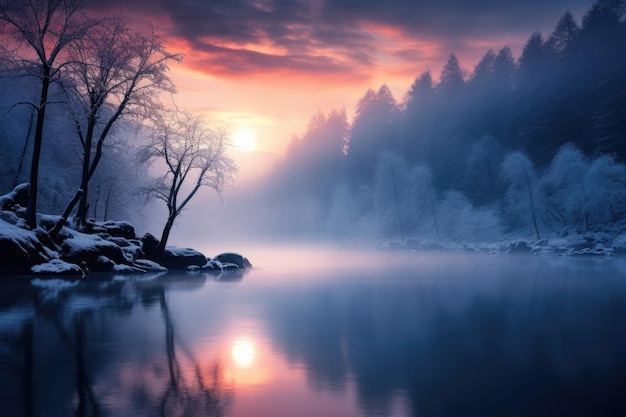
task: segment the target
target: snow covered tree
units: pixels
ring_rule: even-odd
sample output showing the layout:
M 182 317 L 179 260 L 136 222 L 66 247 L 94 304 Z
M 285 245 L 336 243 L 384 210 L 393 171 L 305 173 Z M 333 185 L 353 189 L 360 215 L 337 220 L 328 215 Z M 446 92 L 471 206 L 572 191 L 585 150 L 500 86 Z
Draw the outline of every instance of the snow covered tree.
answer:
M 46 111 L 51 83 L 58 79 L 63 68 L 68 62 L 67 50 L 70 45 L 83 38 L 88 30 L 94 25 L 94 21 L 86 18 L 82 11 L 82 0 L 0 0 L 0 33 L 8 37 L 3 46 L 10 49 L 9 44 L 16 48 L 10 53 L 18 66 L 41 82 L 39 100 L 31 105 L 36 109 L 37 115 L 34 136 L 30 177 L 29 199 L 26 214 L 27 224 L 32 228 L 36 227 L 39 163 L 42 145 Z
M 428 166 L 424 165 L 413 166 L 409 172 L 410 202 L 410 209 L 407 215 L 408 221 L 415 230 L 430 230 L 434 228 L 436 240 L 439 241 L 440 237 L 435 198 L 435 194 L 432 184 L 432 175 Z
M 499 217 L 490 209 L 485 207 L 475 207 L 471 202 L 464 194 L 457 191 L 448 191 L 438 205 L 438 217 L 442 236 L 447 240 L 459 242 L 474 242 L 497 239 L 501 236 L 501 226 Z
M 75 96 L 73 114 L 77 132 L 83 149 L 82 160 L 81 188 L 83 192 L 77 215 L 80 224 L 85 224 L 89 198 L 89 183 L 102 157 L 103 146 L 115 123 L 121 118 L 128 116 L 144 119 L 158 106 L 158 95 L 164 92 L 175 92 L 175 87 L 166 74 L 169 62 L 180 60 L 183 56 L 166 51 L 162 39 L 153 32 L 145 34 L 132 30 L 123 15 L 104 19 L 92 30 L 71 48 L 72 65 L 75 88 Z
M 209 129 L 200 115 L 188 112 L 172 111 L 162 111 L 155 115 L 153 132 L 149 144 L 141 149 L 141 161 L 147 163 L 157 160 L 165 162 L 165 173 L 146 189 L 148 195 L 163 201 L 168 208 L 168 217 L 163 230 L 157 252 L 162 257 L 174 222 L 201 187 L 207 187 L 220 194 L 234 183 L 237 169 L 232 159 L 226 154 L 231 141 L 226 131 Z
M 626 215 L 626 166 L 616 161 L 614 155 L 601 155 L 593 160 L 584 176 L 583 182 L 586 193 L 586 197 L 583 202 L 583 208 L 586 215 L 586 223 L 589 228 L 593 221 L 596 224 L 605 225 L 613 223 L 623 219 Z
M 546 219 L 548 223 L 556 221 L 562 226 L 587 224 L 588 219 L 585 210 L 585 202 L 588 198 L 585 184 L 583 180 L 589 167 L 589 162 L 585 156 L 578 148 L 571 144 L 566 144 L 559 149 L 541 180 L 542 193 L 545 198 Z
M 506 196 L 507 209 L 515 219 L 523 223 L 531 221 L 537 239 L 541 239 L 538 226 L 537 217 L 537 199 L 536 197 L 537 177 L 533 163 L 523 151 L 517 151 L 508 155 L 502 164 L 501 169 L 503 178 L 509 183 L 509 187 Z
M 486 135 L 471 145 L 465 158 L 464 167 L 465 167 L 460 184 L 464 193 L 475 203 L 481 205 L 491 204 L 495 199 L 500 199 L 504 191 L 504 185 L 499 175 L 505 152 L 503 146 L 492 136 Z
M 403 241 L 406 236 L 406 218 L 409 210 L 408 201 L 410 187 L 408 180 L 408 170 L 405 160 L 400 156 L 387 152 L 383 152 L 377 160 L 374 178 L 372 198 L 373 198 L 373 207 L 377 220 L 377 224 L 381 231 L 388 233 L 398 232 Z

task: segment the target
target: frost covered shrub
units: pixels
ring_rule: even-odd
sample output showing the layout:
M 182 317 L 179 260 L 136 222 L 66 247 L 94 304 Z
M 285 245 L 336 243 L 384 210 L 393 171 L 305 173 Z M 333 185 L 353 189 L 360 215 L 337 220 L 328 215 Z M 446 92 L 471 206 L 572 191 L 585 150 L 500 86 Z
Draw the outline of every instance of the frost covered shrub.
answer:
M 587 227 L 599 224 L 605 224 L 615 222 L 623 219 L 626 213 L 626 166 L 616 161 L 614 155 L 601 155 L 593 160 L 583 178 L 583 186 L 586 191 L 586 197 L 583 203 L 583 209 L 586 216 Z
M 373 202 L 373 209 L 376 216 L 376 222 L 381 232 L 386 233 L 405 233 L 407 215 L 409 211 L 410 191 L 411 187 L 409 181 L 408 169 L 404 158 L 388 152 L 384 152 L 378 159 L 376 166 L 374 179 Z
M 462 172 L 463 176 L 460 183 L 463 191 L 473 202 L 479 205 L 488 204 L 499 198 L 504 192 L 504 185 L 499 174 L 500 168 L 503 161 L 505 152 L 502 146 L 493 136 L 487 135 L 472 144 L 465 159 L 465 168 Z
M 586 215 L 585 206 L 588 199 L 588 187 L 583 180 L 589 168 L 589 161 L 581 151 L 572 144 L 566 144 L 560 148 L 540 182 L 542 194 L 545 202 L 543 219 L 550 227 L 561 226 L 582 225 Z
M 424 165 L 419 165 L 412 168 L 409 173 L 410 189 L 410 197 L 409 203 L 410 209 L 407 215 L 407 221 L 409 232 L 418 235 L 432 235 L 433 238 L 439 239 L 438 225 L 437 220 L 437 207 L 435 191 L 432 185 L 432 175 L 430 169 Z
M 409 167 L 404 158 L 396 154 L 386 152 L 379 157 L 376 167 L 373 186 L 370 193 L 371 197 L 371 211 L 365 213 L 361 222 L 367 222 L 378 236 L 413 236 L 433 238 L 437 238 L 436 203 L 436 193 L 432 186 L 432 175 L 429 168 L 424 165 Z
M 626 166 L 616 161 L 613 155 L 601 155 L 591 160 L 572 144 L 566 144 L 560 148 L 540 182 L 544 204 L 542 217 L 546 224 L 553 229 L 557 227 L 584 227 L 586 230 L 618 221 L 623 218 L 626 211 Z
M 438 205 L 437 213 L 441 232 L 441 236 L 443 240 L 459 242 L 466 241 L 484 241 L 495 240 L 502 236 L 502 228 L 500 219 L 494 211 L 485 207 L 474 207 L 468 198 L 462 193 L 456 191 L 452 191 L 447 193 L 445 197 Z
M 354 208 L 355 204 L 347 184 L 342 183 L 333 188 L 331 196 L 330 206 L 326 220 L 325 228 L 328 234 L 333 237 L 355 237 L 356 231 L 355 232 L 356 213 Z
M 537 218 L 538 208 L 540 204 L 538 197 L 537 175 L 533 163 L 524 152 L 519 151 L 511 153 L 507 156 L 501 166 L 501 173 L 503 177 L 509 185 L 505 197 L 505 213 L 510 224 L 510 227 L 522 230 L 533 230 L 537 238 L 540 239 L 539 227 Z

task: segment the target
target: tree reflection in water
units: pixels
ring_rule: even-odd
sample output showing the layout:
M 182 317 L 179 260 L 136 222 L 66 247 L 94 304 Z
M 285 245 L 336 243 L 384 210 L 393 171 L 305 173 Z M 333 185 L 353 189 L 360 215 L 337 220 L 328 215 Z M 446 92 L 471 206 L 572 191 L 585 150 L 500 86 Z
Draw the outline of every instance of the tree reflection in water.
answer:
M 177 335 L 175 322 L 169 307 L 166 286 L 173 285 L 180 287 L 181 283 L 171 279 L 156 279 L 147 284 L 140 285 L 128 280 L 122 282 L 113 280 L 85 282 L 62 289 L 47 287 L 34 289 L 28 285 L 14 301 L 0 300 L 0 369 L 0 402 L 6 415 L 31 417 L 36 415 L 91 417 L 117 415 L 200 416 L 218 417 L 224 415 L 232 402 L 233 392 L 225 387 L 222 366 L 218 361 L 202 368 L 193 352 Z M 134 358 L 144 341 L 141 336 L 126 340 L 119 337 L 119 324 L 134 307 L 142 305 L 150 310 L 160 309 L 164 331 L 165 357 L 161 362 L 159 352 L 149 347 L 149 357 Z M 130 381 L 131 387 L 126 387 L 123 380 L 129 361 L 139 370 Z M 154 361 L 168 364 L 166 375 L 156 373 L 148 366 Z M 194 277 L 181 285 L 196 288 L 204 284 L 204 277 Z
M 218 363 L 212 364 L 207 381 L 192 351 L 183 343 L 176 344 L 175 326 L 170 312 L 164 287 L 160 287 L 159 292 L 159 298 L 162 315 L 166 331 L 165 335 L 169 380 L 165 391 L 162 396 L 159 406 L 159 412 L 161 416 L 203 416 L 216 417 L 225 415 L 226 410 L 231 401 L 232 393 L 224 389 L 222 366 Z M 189 363 L 187 368 L 192 372 L 186 372 L 177 351 L 181 352 L 184 357 Z

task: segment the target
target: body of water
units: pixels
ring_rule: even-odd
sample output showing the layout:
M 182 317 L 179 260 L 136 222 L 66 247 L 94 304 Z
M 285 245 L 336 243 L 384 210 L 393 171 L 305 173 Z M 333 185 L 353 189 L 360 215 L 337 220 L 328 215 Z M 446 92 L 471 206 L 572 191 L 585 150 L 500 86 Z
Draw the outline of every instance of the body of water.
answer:
M 92 276 L 81 282 L 21 278 L 0 283 L 0 415 L 13 416 L 314 416 L 626 416 L 626 260 L 426 253 L 265 250 L 250 259 L 260 267 L 244 275 L 169 274 L 146 276 Z

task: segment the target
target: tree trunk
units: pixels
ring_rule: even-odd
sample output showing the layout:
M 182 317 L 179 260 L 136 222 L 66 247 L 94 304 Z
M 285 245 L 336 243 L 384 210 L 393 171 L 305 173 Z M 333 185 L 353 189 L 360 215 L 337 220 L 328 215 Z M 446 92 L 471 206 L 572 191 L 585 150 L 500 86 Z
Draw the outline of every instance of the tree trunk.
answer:
M 54 240 L 61 229 L 66 223 L 69 215 L 79 199 L 81 198 L 82 194 L 82 190 L 79 189 L 64 211 L 61 217 L 49 234 L 52 240 Z
M 393 164 L 391 167 L 391 171 L 394 193 L 396 206 L 397 214 L 400 230 L 402 242 L 406 241 L 405 240 L 404 226 L 403 225 L 402 216 L 399 202 L 397 186 L 394 168 L 393 169 Z
M 439 241 L 440 243 L 440 237 L 437 219 L 435 208 L 434 201 L 431 190 L 430 184 L 427 181 L 426 185 L 431 205 L 431 208 L 433 216 L 434 224 L 438 243 Z
M 91 150 L 94 130 L 96 120 L 92 117 L 90 117 L 88 123 L 87 132 L 85 137 L 85 141 L 83 145 L 83 160 L 81 178 L 81 188 L 83 191 L 82 197 L 79 204 L 77 215 L 80 226 L 85 226 L 86 222 L 88 206 L 87 202 L 88 200 L 88 185 L 90 177 L 89 173 L 90 171 Z
M 529 194 L 529 196 L 531 211 L 532 219 L 534 227 L 535 232 L 538 240 L 540 240 L 541 239 L 537 224 L 535 211 L 533 193 L 532 194 L 532 189 L 529 178 L 527 176 L 526 178 L 526 182 Z
M 36 218 L 37 210 L 38 180 L 38 174 L 43 135 L 43 131 L 46 107 L 47 100 L 50 82 L 50 74 L 51 70 L 47 65 L 42 68 L 43 72 L 42 87 L 39 106 L 37 113 L 37 119 L 31 165 L 30 179 L 29 198 L 25 218 L 26 222 L 31 229 L 37 228 L 37 222 Z
M 98 207 L 100 203 L 100 194 L 101 184 L 99 184 L 96 190 L 96 194 L 94 203 L 93 208 L 93 217 L 97 222 L 98 218 Z M 106 221 L 106 219 L 103 220 Z
M 19 180 L 23 167 L 26 156 L 26 152 L 27 152 L 31 134 L 35 110 L 33 107 L 31 110 L 29 121 L 28 129 L 26 134 L 25 141 L 21 154 L 15 178 L 14 180 L 13 189 L 19 184 Z
M 159 258 L 163 258 L 165 249 L 169 235 L 174 223 L 176 216 L 177 218 L 177 213 L 175 212 L 169 215 L 167 222 L 164 227 L 159 245 L 157 247 L 157 251 Z

